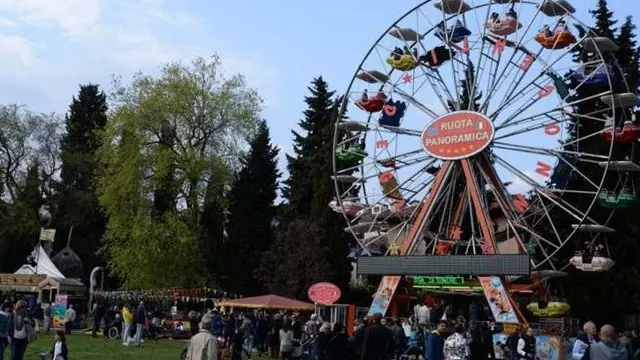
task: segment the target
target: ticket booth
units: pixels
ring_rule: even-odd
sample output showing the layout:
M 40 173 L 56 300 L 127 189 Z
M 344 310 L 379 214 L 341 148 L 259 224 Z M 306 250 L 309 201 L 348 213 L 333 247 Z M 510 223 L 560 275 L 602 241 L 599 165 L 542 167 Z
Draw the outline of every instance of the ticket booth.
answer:
M 333 304 L 331 305 L 316 305 L 315 309 L 315 313 L 324 321 L 330 322 L 331 324 L 340 323 L 344 325 L 349 336 L 353 335 L 355 327 L 356 312 L 357 308 L 351 304 Z

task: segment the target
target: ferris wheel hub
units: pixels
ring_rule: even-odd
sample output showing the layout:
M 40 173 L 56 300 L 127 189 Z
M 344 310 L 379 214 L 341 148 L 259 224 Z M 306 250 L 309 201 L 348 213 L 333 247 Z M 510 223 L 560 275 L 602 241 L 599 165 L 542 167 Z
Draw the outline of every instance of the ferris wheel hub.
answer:
M 439 117 L 432 122 L 426 127 L 421 136 L 421 141 L 423 149 L 430 155 L 441 160 L 459 160 L 467 158 L 479 153 L 489 146 L 495 135 L 495 128 L 492 121 L 482 113 L 470 111 L 456 111 Z

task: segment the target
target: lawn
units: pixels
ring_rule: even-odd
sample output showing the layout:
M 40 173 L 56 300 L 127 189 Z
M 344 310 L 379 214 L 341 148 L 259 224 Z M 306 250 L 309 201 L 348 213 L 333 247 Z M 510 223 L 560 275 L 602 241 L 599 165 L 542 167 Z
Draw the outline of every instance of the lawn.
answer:
M 103 338 L 92 338 L 91 336 L 78 333 L 75 333 L 67 337 L 67 341 L 70 359 L 89 360 L 172 360 L 179 359 L 180 351 L 185 341 L 171 340 L 153 340 L 145 342 L 143 348 L 129 347 L 124 347 L 120 341 L 107 340 Z M 44 351 L 51 351 L 53 344 L 53 335 L 41 335 L 36 342 L 29 345 L 25 358 L 25 360 L 40 360 L 40 353 Z
M 69 351 L 69 356 L 71 359 L 88 360 L 175 360 L 179 359 L 180 352 L 186 341 L 178 340 L 151 340 L 145 341 L 143 348 L 129 347 L 124 347 L 120 341 L 107 340 L 101 337 L 95 339 L 88 335 L 75 333 L 67 337 L 67 343 Z M 41 335 L 36 342 L 29 345 L 25 358 L 25 360 L 40 360 L 40 352 L 51 351 L 53 344 L 53 335 Z M 268 360 L 265 358 L 261 358 L 254 356 L 253 360 Z M 5 358 L 8 358 L 8 354 L 5 354 Z

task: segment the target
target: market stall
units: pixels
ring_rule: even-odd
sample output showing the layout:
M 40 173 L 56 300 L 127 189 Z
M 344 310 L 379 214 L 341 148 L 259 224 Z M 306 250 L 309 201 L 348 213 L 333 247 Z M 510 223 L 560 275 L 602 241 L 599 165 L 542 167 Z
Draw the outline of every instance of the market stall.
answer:
M 314 311 L 315 307 L 314 304 L 309 303 L 276 295 L 272 294 L 268 295 L 265 295 L 218 302 L 216 306 L 228 308 L 242 308 L 263 309 L 282 310 L 305 311 Z

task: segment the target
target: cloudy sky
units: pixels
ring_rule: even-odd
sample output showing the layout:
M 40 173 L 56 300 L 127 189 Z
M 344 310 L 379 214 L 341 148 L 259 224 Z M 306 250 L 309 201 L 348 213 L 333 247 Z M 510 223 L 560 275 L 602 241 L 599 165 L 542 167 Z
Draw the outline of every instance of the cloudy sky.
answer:
M 389 1 L 371 0 L 334 0 L 312 1 L 280 0 L 263 1 L 249 0 L 220 1 L 184 0 L 180 1 L 150 0 L 0 0 L 0 102 L 23 104 L 35 110 L 64 113 L 79 84 L 91 82 L 108 87 L 111 75 L 116 74 L 129 78 L 136 70 L 154 74 L 162 62 L 190 58 L 196 55 L 207 56 L 217 52 L 221 57 L 225 71 L 244 73 L 252 87 L 257 88 L 266 100 L 264 115 L 272 128 L 274 141 L 287 151 L 290 147 L 290 132 L 300 117 L 307 85 L 314 76 L 323 75 L 334 89 L 343 92 L 362 58 L 378 36 L 398 17 L 408 9 L 416 5 L 417 1 L 399 1 L 395 7 Z M 610 0 L 611 6 L 619 16 L 628 15 L 630 0 Z M 592 6 L 596 0 L 573 0 L 574 5 Z M 585 7 L 577 15 L 590 23 Z M 634 15 L 640 19 L 640 9 L 636 8 Z

